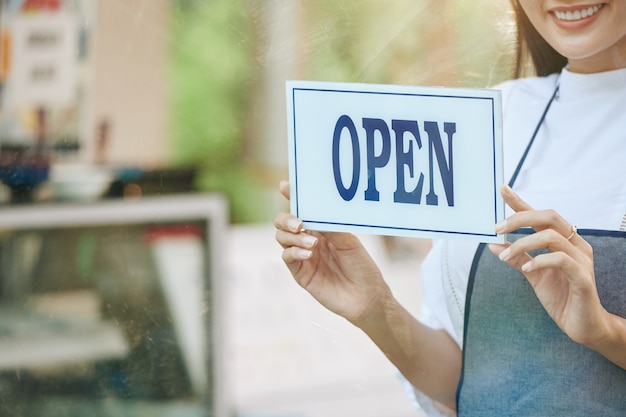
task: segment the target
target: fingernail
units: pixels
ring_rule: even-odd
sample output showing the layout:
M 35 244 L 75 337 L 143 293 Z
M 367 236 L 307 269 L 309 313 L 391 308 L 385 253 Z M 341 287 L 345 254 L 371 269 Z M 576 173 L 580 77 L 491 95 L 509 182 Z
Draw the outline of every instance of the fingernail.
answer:
M 312 255 L 312 251 L 304 249 L 299 249 L 297 253 L 299 258 L 303 260 L 309 259 Z
M 531 262 L 529 261 L 521 266 L 521 270 L 524 272 L 529 272 L 531 269 Z
M 515 191 L 507 184 L 508 185 L 503 186 L 502 191 L 514 197 L 517 197 L 517 195 Z
M 502 220 L 495 225 L 495 231 L 500 234 L 504 232 L 506 230 L 507 224 L 507 220 Z
M 500 260 L 505 261 L 507 260 L 510 254 L 510 249 L 508 248 L 501 252 L 499 256 Z
M 317 238 L 313 237 L 315 236 L 305 235 L 303 238 L 302 242 L 304 246 L 313 248 L 317 243 Z
M 301 221 L 297 219 L 289 219 L 287 225 L 290 231 L 294 232 L 298 232 L 300 228 L 301 224 Z

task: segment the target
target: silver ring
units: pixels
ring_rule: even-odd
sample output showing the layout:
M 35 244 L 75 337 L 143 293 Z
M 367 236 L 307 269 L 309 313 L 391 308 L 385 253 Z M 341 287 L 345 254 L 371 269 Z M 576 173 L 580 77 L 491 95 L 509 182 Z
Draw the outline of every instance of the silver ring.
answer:
M 572 225 L 571 228 L 571 232 L 567 238 L 566 238 L 568 241 L 572 239 L 577 233 L 577 227 L 574 225 Z

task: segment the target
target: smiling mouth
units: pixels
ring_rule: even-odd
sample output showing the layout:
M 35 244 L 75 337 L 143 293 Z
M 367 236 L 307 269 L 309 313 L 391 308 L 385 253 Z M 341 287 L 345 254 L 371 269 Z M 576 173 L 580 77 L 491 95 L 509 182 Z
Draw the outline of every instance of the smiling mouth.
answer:
M 586 8 L 577 10 L 566 10 L 568 11 L 561 10 L 557 10 L 553 11 L 554 16 L 559 20 L 568 22 L 577 21 L 591 17 L 597 13 L 603 8 L 604 4 L 598 4 L 600 5 L 590 6 Z

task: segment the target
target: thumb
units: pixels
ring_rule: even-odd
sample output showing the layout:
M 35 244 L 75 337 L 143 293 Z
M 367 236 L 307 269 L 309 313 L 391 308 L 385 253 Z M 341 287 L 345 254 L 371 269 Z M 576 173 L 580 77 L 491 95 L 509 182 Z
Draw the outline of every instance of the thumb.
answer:
M 290 199 L 290 185 L 289 181 L 286 181 L 284 180 L 279 183 L 279 189 L 282 195 L 288 200 Z

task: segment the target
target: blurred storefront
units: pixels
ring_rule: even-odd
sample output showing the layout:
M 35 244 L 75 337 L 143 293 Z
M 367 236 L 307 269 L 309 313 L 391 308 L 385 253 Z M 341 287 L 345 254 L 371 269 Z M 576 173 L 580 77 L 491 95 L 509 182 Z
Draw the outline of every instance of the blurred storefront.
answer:
M 493 40 L 509 36 L 507 8 L 498 2 L 349 0 L 0 0 L 0 416 L 232 416 L 297 417 L 353 415 L 381 417 L 413 415 L 391 368 L 361 334 L 304 297 L 283 266 L 270 223 L 275 213 L 287 207 L 276 186 L 288 176 L 284 84 L 287 79 L 479 87 L 491 86 L 508 77 L 508 51 Z M 380 238 L 367 241 L 394 278 L 389 279 L 415 311 L 420 306 L 417 269 L 429 242 L 407 242 Z
M 194 192 L 194 168 L 171 167 L 169 159 L 166 71 L 168 64 L 168 28 L 171 5 L 169 1 L 128 2 L 120 0 L 6 0 L 0 2 L 1 59 L 0 64 L 0 179 L 3 191 L 0 200 L 0 416 L 83 416 L 88 415 L 227 416 L 225 385 L 216 383 L 223 378 L 220 290 L 218 278 L 223 277 L 220 249 L 228 223 L 228 204 L 222 195 Z

